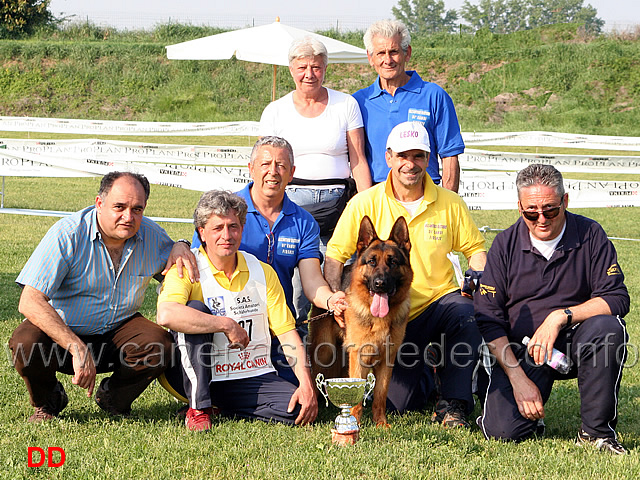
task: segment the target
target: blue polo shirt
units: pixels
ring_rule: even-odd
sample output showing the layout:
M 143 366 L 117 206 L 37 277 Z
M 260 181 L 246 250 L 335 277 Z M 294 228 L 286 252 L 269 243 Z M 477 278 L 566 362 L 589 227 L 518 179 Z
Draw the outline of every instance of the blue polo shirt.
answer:
M 295 312 L 293 301 L 293 290 L 292 279 L 295 268 L 300 260 L 308 258 L 317 258 L 322 262 L 322 255 L 319 250 L 320 232 L 318 224 L 308 212 L 291 201 L 285 193 L 282 209 L 271 230 L 268 222 L 255 207 L 252 201 L 250 191 L 253 181 L 236 194 L 247 201 L 248 209 L 246 223 L 244 227 L 240 249 L 254 255 L 261 261 L 269 264 L 274 268 L 284 290 L 286 299 L 291 312 Z M 192 247 L 196 247 L 201 245 L 197 232 L 194 232 Z
M 581 304 L 592 298 L 599 297 L 609 305 L 612 315 L 623 317 L 629 312 L 630 298 L 624 282 L 624 276 L 618 262 L 615 248 L 600 225 L 591 219 L 566 212 L 566 230 L 549 261 L 532 246 L 528 227 L 522 218 L 509 228 L 496 236 L 488 253 L 487 260 L 479 290 L 474 296 L 475 318 L 486 343 L 506 335 L 510 341 L 519 343 L 524 336 L 531 337 L 551 312 Z
M 162 228 L 144 216 L 139 231 L 125 242 L 120 264 L 120 270 L 116 272 L 98 228 L 95 207 L 91 206 L 58 221 L 49 230 L 32 254 L 16 280 L 19 285 L 29 285 L 46 295 L 65 323 L 78 335 L 91 335 L 102 334 L 115 328 L 138 311 L 144 299 L 144 295 L 152 277 L 163 270 L 174 242 Z
M 421 121 L 428 132 L 431 150 L 427 172 L 436 184 L 440 183 L 441 177 L 438 156 L 443 157 L 455 156 L 463 153 L 465 148 L 453 102 L 444 89 L 434 83 L 423 81 L 415 71 L 406 71 L 410 78 L 407 84 L 397 89 L 394 96 L 381 88 L 379 78 L 370 86 L 352 94 L 359 104 L 363 119 L 365 132 L 365 153 L 371 170 L 373 181 L 377 183 L 385 181 L 389 170 L 385 158 L 387 138 L 394 126 L 406 121 Z

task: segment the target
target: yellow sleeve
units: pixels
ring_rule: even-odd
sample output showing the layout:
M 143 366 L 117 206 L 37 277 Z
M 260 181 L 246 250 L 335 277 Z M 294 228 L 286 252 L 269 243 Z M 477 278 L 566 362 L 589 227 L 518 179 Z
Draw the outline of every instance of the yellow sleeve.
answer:
M 341 215 L 337 223 L 331 238 L 327 246 L 326 256 L 344 264 L 355 252 L 357 247 L 357 239 L 362 215 L 358 215 L 357 204 L 357 199 L 354 197 L 347 205 Z
M 202 294 L 199 282 L 192 284 L 188 276 L 186 268 L 183 269 L 183 278 L 179 278 L 175 264 L 171 268 L 163 281 L 157 303 L 168 302 L 176 302 L 186 305 L 189 300 L 195 299 L 202 300 Z
M 458 222 L 457 235 L 453 246 L 453 250 L 463 253 L 466 258 L 470 258 L 474 254 L 482 252 L 486 252 L 486 245 L 484 237 L 475 224 L 467 207 L 463 200 L 458 197 L 458 212 L 457 216 Z
M 274 335 L 280 335 L 289 331 L 295 329 L 295 320 L 287 305 L 284 291 L 276 274 L 271 266 L 260 262 L 264 271 L 267 288 L 267 311 L 269 319 L 269 326 Z

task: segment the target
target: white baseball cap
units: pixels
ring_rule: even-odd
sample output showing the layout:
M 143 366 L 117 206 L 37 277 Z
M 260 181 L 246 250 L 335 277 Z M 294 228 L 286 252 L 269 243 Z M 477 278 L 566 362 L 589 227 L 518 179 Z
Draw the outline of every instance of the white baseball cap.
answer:
M 422 123 L 413 121 L 409 121 L 398 124 L 393 128 L 388 137 L 386 147 L 397 153 L 415 149 L 430 152 L 430 144 L 428 134 Z

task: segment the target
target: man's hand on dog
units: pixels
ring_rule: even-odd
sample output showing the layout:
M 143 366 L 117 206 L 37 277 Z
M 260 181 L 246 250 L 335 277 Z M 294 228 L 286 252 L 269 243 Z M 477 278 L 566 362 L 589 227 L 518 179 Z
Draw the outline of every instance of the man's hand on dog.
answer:
M 344 314 L 348 306 L 346 300 L 346 294 L 342 291 L 336 291 L 330 298 L 328 302 L 329 309 L 333 312 L 334 318 L 340 327 L 345 329 Z

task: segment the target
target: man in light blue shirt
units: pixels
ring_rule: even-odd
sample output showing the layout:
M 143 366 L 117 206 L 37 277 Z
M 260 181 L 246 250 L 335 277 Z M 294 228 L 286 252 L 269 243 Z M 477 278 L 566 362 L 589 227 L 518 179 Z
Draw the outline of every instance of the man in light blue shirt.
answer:
M 37 247 L 16 280 L 23 288 L 18 309 L 26 318 L 15 330 L 10 340 L 15 368 L 24 380 L 35 412 L 28 421 L 38 422 L 56 417 L 69 401 L 63 387 L 56 377 L 57 371 L 73 375 L 72 383 L 86 389 L 90 397 L 93 392 L 97 373 L 113 371 L 113 375 L 103 380 L 95 396 L 96 403 L 110 414 L 129 415 L 131 404 L 166 367 L 171 356 L 171 336 L 162 328 L 138 313 L 151 278 L 164 270 L 170 257 L 173 264 L 176 256 L 187 259 L 191 279 L 197 270 L 187 244 L 173 242 L 163 229 L 143 215 L 150 192 L 149 182 L 144 176 L 125 172 L 112 172 L 103 177 L 94 206 L 88 207 L 54 224 Z

